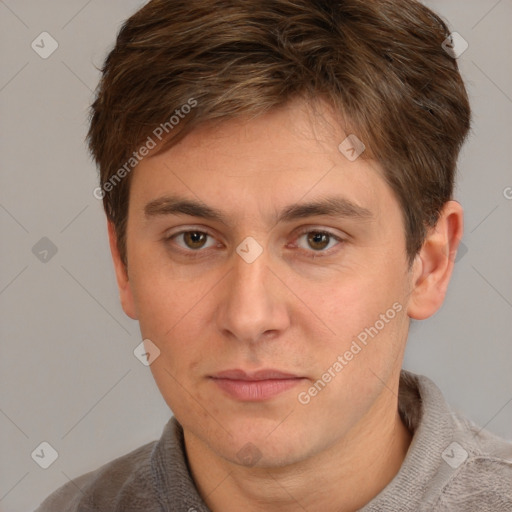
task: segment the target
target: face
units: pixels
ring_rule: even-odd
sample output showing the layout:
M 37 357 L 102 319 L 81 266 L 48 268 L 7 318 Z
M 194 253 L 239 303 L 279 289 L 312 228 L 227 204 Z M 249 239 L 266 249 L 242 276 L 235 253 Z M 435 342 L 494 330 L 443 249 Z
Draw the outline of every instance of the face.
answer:
M 401 210 L 377 163 L 360 157 L 351 162 L 337 147 L 347 136 L 324 104 L 313 114 L 303 102 L 296 102 L 253 120 L 232 120 L 195 130 L 169 151 L 144 159 L 133 172 L 127 230 L 128 279 L 121 287 L 122 303 L 128 315 L 139 320 L 143 338 L 151 340 L 161 353 L 150 366 L 161 393 L 185 430 L 220 457 L 240 464 L 277 465 L 303 460 L 333 446 L 392 396 L 383 384 L 399 374 L 409 324 L 407 310 L 411 283 Z

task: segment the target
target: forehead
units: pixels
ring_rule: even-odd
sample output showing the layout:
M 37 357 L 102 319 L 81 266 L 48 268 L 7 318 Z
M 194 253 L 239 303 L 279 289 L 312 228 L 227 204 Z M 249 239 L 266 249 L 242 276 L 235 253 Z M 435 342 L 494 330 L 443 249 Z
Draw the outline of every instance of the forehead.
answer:
M 327 108 L 313 112 L 303 103 L 297 102 L 252 119 L 233 119 L 214 124 L 206 124 L 192 131 L 176 145 L 165 151 L 142 160 L 134 171 L 131 198 L 140 212 L 146 215 L 156 212 L 169 198 L 187 200 L 211 209 L 211 213 L 228 216 L 277 215 L 293 205 L 318 202 L 334 195 L 345 200 L 344 209 L 360 209 L 361 217 L 377 216 L 394 197 L 382 177 L 382 170 L 376 161 L 360 157 L 351 162 L 339 147 L 348 135 Z

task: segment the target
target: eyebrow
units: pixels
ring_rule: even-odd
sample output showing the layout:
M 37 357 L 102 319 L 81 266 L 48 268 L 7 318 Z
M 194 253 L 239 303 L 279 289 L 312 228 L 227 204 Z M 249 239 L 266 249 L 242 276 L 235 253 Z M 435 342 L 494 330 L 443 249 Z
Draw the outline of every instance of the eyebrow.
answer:
M 340 196 L 331 196 L 310 202 L 294 204 L 285 207 L 279 214 L 275 223 L 286 222 L 316 216 L 329 216 L 359 220 L 369 220 L 374 218 L 372 211 L 355 203 L 348 199 Z M 147 219 L 160 216 L 171 215 L 187 215 L 218 222 L 225 225 L 229 224 L 227 219 L 221 210 L 211 207 L 199 201 L 181 198 L 176 196 L 166 196 L 151 201 L 144 206 L 144 214 Z

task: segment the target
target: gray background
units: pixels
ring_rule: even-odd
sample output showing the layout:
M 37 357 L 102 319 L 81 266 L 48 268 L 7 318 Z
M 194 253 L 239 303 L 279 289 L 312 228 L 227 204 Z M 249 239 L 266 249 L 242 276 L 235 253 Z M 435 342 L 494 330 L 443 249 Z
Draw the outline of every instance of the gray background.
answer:
M 119 304 L 101 205 L 92 195 L 98 177 L 83 144 L 87 128 L 86 112 L 99 77 L 98 71 L 122 21 L 145 2 L 134 0 L 56 0 L 50 1 L 0 0 L 1 37 L 0 98 L 1 120 L 0 153 L 1 168 L 0 219 L 2 237 L 0 275 L 1 347 L 0 370 L 0 510 L 6 512 L 31 511 L 46 495 L 65 482 L 158 437 L 170 414 L 153 381 L 149 370 L 134 357 L 133 350 L 141 342 L 137 323 L 126 317 Z M 458 60 L 469 91 L 474 114 L 474 129 L 459 162 L 460 174 L 456 197 L 465 208 L 465 236 L 445 305 L 433 319 L 413 324 L 404 367 L 429 376 L 439 385 L 450 403 L 474 421 L 503 437 L 512 438 L 512 265 L 512 198 L 511 150 L 512 88 L 511 49 L 512 0 L 427 1 L 450 22 L 450 26 L 467 40 L 470 47 Z M 38 466 L 30 455 L 43 440 L 57 449 L 59 457 L 46 471 Z M 31 47 L 31 42 L 45 30 L 57 40 L 60 47 L 47 59 L 42 59 Z M 45 236 L 57 247 L 57 253 L 41 262 L 31 250 Z

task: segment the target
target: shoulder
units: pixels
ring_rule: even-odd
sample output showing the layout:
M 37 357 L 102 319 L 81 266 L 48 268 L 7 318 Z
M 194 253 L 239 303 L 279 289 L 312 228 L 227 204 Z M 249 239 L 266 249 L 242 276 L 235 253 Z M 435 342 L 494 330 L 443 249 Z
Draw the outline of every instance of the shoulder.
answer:
M 451 468 L 451 473 L 440 492 L 435 510 L 441 512 L 452 510 L 463 510 L 469 512 L 504 511 L 512 511 L 512 443 L 498 437 L 487 431 L 481 429 L 467 419 L 458 416 L 456 420 L 459 424 L 459 432 L 464 434 L 451 444 L 443 454 L 443 459 Z
M 413 441 L 401 470 L 390 487 L 393 502 L 397 500 L 397 494 L 403 495 L 404 489 L 408 491 L 407 503 L 400 501 L 400 506 L 392 509 L 413 510 L 410 501 L 415 499 L 414 509 L 423 512 L 452 512 L 456 511 L 473 512 L 512 512 L 512 443 L 498 437 L 475 424 L 463 415 L 456 412 L 447 404 L 440 389 L 427 377 L 402 371 L 399 394 L 399 409 L 404 422 L 414 434 Z
M 130 503 L 136 500 L 143 508 L 132 509 L 148 512 L 152 510 L 144 504 L 155 503 L 152 486 L 151 471 L 151 456 L 157 441 L 153 441 L 92 471 L 72 480 L 54 492 L 34 512 L 102 512 L 118 510 L 122 502 Z

